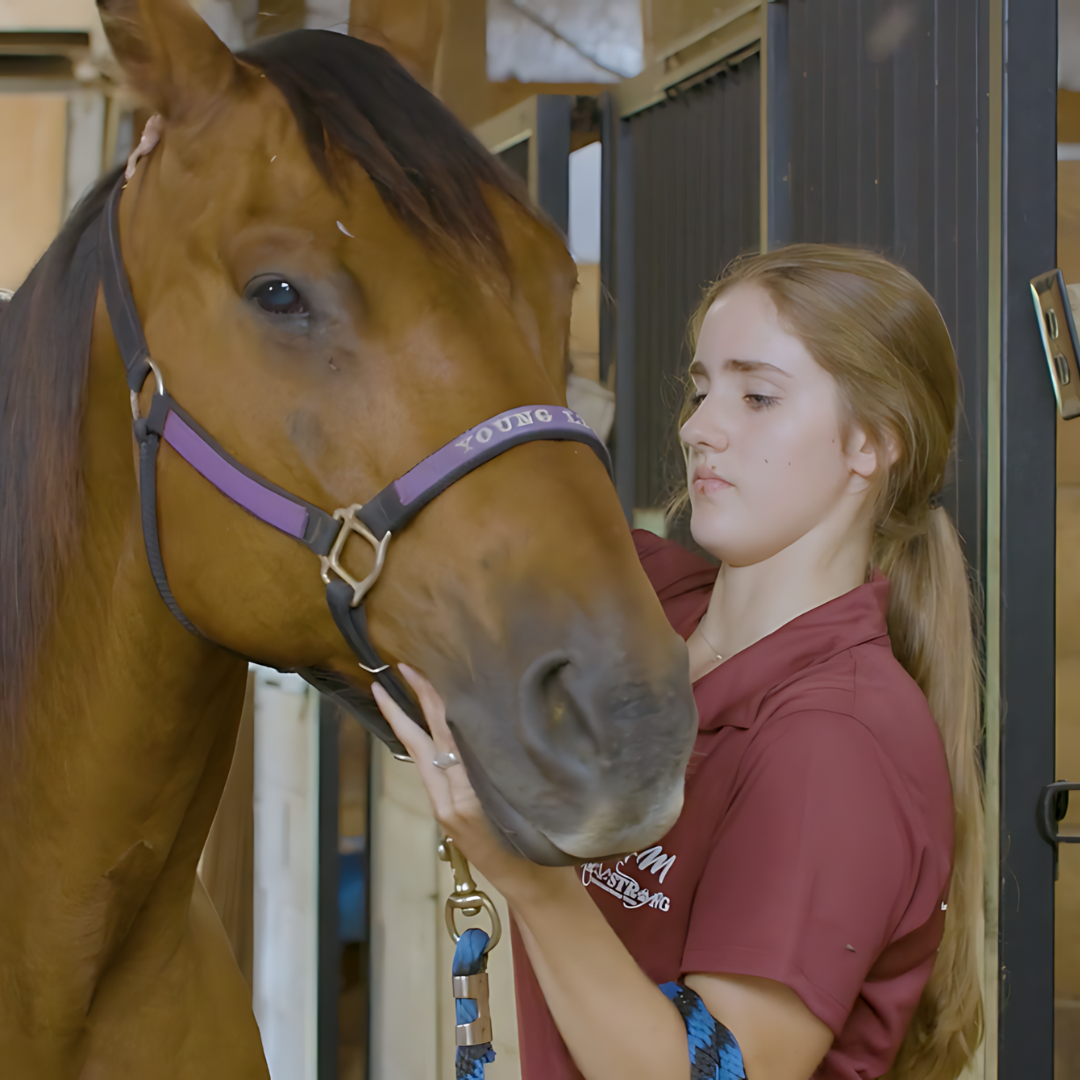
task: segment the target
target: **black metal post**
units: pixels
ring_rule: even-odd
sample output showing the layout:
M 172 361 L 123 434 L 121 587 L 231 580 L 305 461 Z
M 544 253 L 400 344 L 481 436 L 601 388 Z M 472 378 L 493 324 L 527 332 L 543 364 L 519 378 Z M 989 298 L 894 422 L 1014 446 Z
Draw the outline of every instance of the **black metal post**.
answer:
M 1003 247 L 1001 530 L 1001 668 L 1000 995 L 998 1069 L 999 1080 L 1049 1080 L 1053 1077 L 1054 889 L 1052 849 L 1038 833 L 1036 811 L 1041 788 L 1055 779 L 1055 592 L 1056 414 L 1029 288 L 1029 279 L 1056 266 L 1056 132 L 1057 6 L 1054 0 L 1025 0 L 1023 6 L 1004 4 L 1003 147 Z
M 318 768 L 317 936 L 317 1080 L 337 1080 L 339 1035 L 338 1026 L 341 957 L 338 922 L 338 841 L 339 765 L 338 745 L 339 712 L 326 698 L 320 698 L 319 709 Z
M 617 337 L 615 324 L 616 314 L 614 302 L 615 280 L 615 233 L 616 137 L 617 125 L 614 103 L 610 93 L 603 93 L 598 101 L 601 118 L 601 211 L 600 276 L 599 371 L 600 381 L 606 385 L 614 362 Z
M 566 236 L 569 228 L 569 158 L 571 142 L 571 119 L 573 99 L 565 95 L 539 95 L 536 100 L 536 132 L 532 144 L 532 153 L 536 154 L 537 203 Z
M 636 498 L 636 419 L 634 350 L 635 346 L 635 323 L 634 314 L 635 292 L 633 148 L 630 123 L 618 119 L 613 126 L 617 128 L 615 221 L 616 239 L 616 403 L 615 458 L 616 488 L 626 517 L 632 524 Z

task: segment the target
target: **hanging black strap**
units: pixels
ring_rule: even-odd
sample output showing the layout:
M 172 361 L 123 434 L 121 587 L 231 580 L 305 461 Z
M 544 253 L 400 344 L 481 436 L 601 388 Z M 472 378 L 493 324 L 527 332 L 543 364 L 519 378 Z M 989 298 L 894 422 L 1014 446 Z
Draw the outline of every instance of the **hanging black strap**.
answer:
M 326 593 L 328 605 L 336 625 L 368 673 L 376 679 L 400 708 L 415 722 L 425 730 L 429 730 L 422 714 L 415 704 L 404 684 L 379 655 L 370 640 L 364 603 L 351 608 L 352 589 L 343 581 L 333 581 L 327 587 Z M 407 754 L 407 750 L 398 743 L 400 750 L 395 749 L 395 753 Z
M 126 183 L 122 176 L 106 203 L 101 222 L 101 276 L 104 295 L 114 335 L 126 368 L 128 387 L 135 392 L 139 392 L 151 370 L 149 362 L 150 353 L 131 291 L 120 248 L 120 237 L 118 213 L 121 193 Z
M 145 431 L 145 423 L 139 420 L 136 424 L 136 437 L 139 445 L 140 499 L 143 538 L 151 572 L 161 597 L 174 617 L 191 633 L 201 638 L 206 638 L 186 617 L 171 592 L 160 551 L 157 517 L 156 486 L 156 466 L 160 440 L 157 434 Z M 141 424 L 143 437 L 139 438 Z

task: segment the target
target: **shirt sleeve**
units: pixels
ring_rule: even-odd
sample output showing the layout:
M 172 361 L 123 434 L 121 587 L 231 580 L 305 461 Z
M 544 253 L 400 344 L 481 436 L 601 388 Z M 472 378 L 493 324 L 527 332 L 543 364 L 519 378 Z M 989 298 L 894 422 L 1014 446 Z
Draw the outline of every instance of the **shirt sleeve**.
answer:
M 771 723 L 768 740 L 747 749 L 733 800 L 722 820 L 694 900 L 682 967 L 684 972 L 754 975 L 781 982 L 795 991 L 813 1013 L 838 1035 L 852 1009 L 867 975 L 896 928 L 908 902 L 917 872 L 915 849 L 893 773 L 876 738 L 852 717 L 828 712 L 801 712 Z

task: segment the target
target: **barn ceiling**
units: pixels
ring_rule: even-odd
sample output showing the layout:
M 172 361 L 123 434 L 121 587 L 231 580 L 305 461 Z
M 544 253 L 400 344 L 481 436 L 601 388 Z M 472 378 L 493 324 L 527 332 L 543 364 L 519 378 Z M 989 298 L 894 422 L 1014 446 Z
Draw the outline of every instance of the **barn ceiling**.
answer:
M 497 82 L 514 79 L 524 82 L 615 82 L 637 75 L 642 67 L 642 25 L 640 0 L 487 0 L 487 53 L 488 79 Z

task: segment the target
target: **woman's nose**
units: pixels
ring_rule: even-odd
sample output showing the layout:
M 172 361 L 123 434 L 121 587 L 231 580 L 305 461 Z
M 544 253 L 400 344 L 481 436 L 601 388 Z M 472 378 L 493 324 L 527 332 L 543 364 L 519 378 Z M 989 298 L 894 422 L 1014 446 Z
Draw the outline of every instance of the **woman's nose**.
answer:
M 730 440 L 727 426 L 716 410 L 707 410 L 708 402 L 707 399 L 686 422 L 680 430 L 680 438 L 691 448 L 706 451 L 722 451 L 728 448 Z

